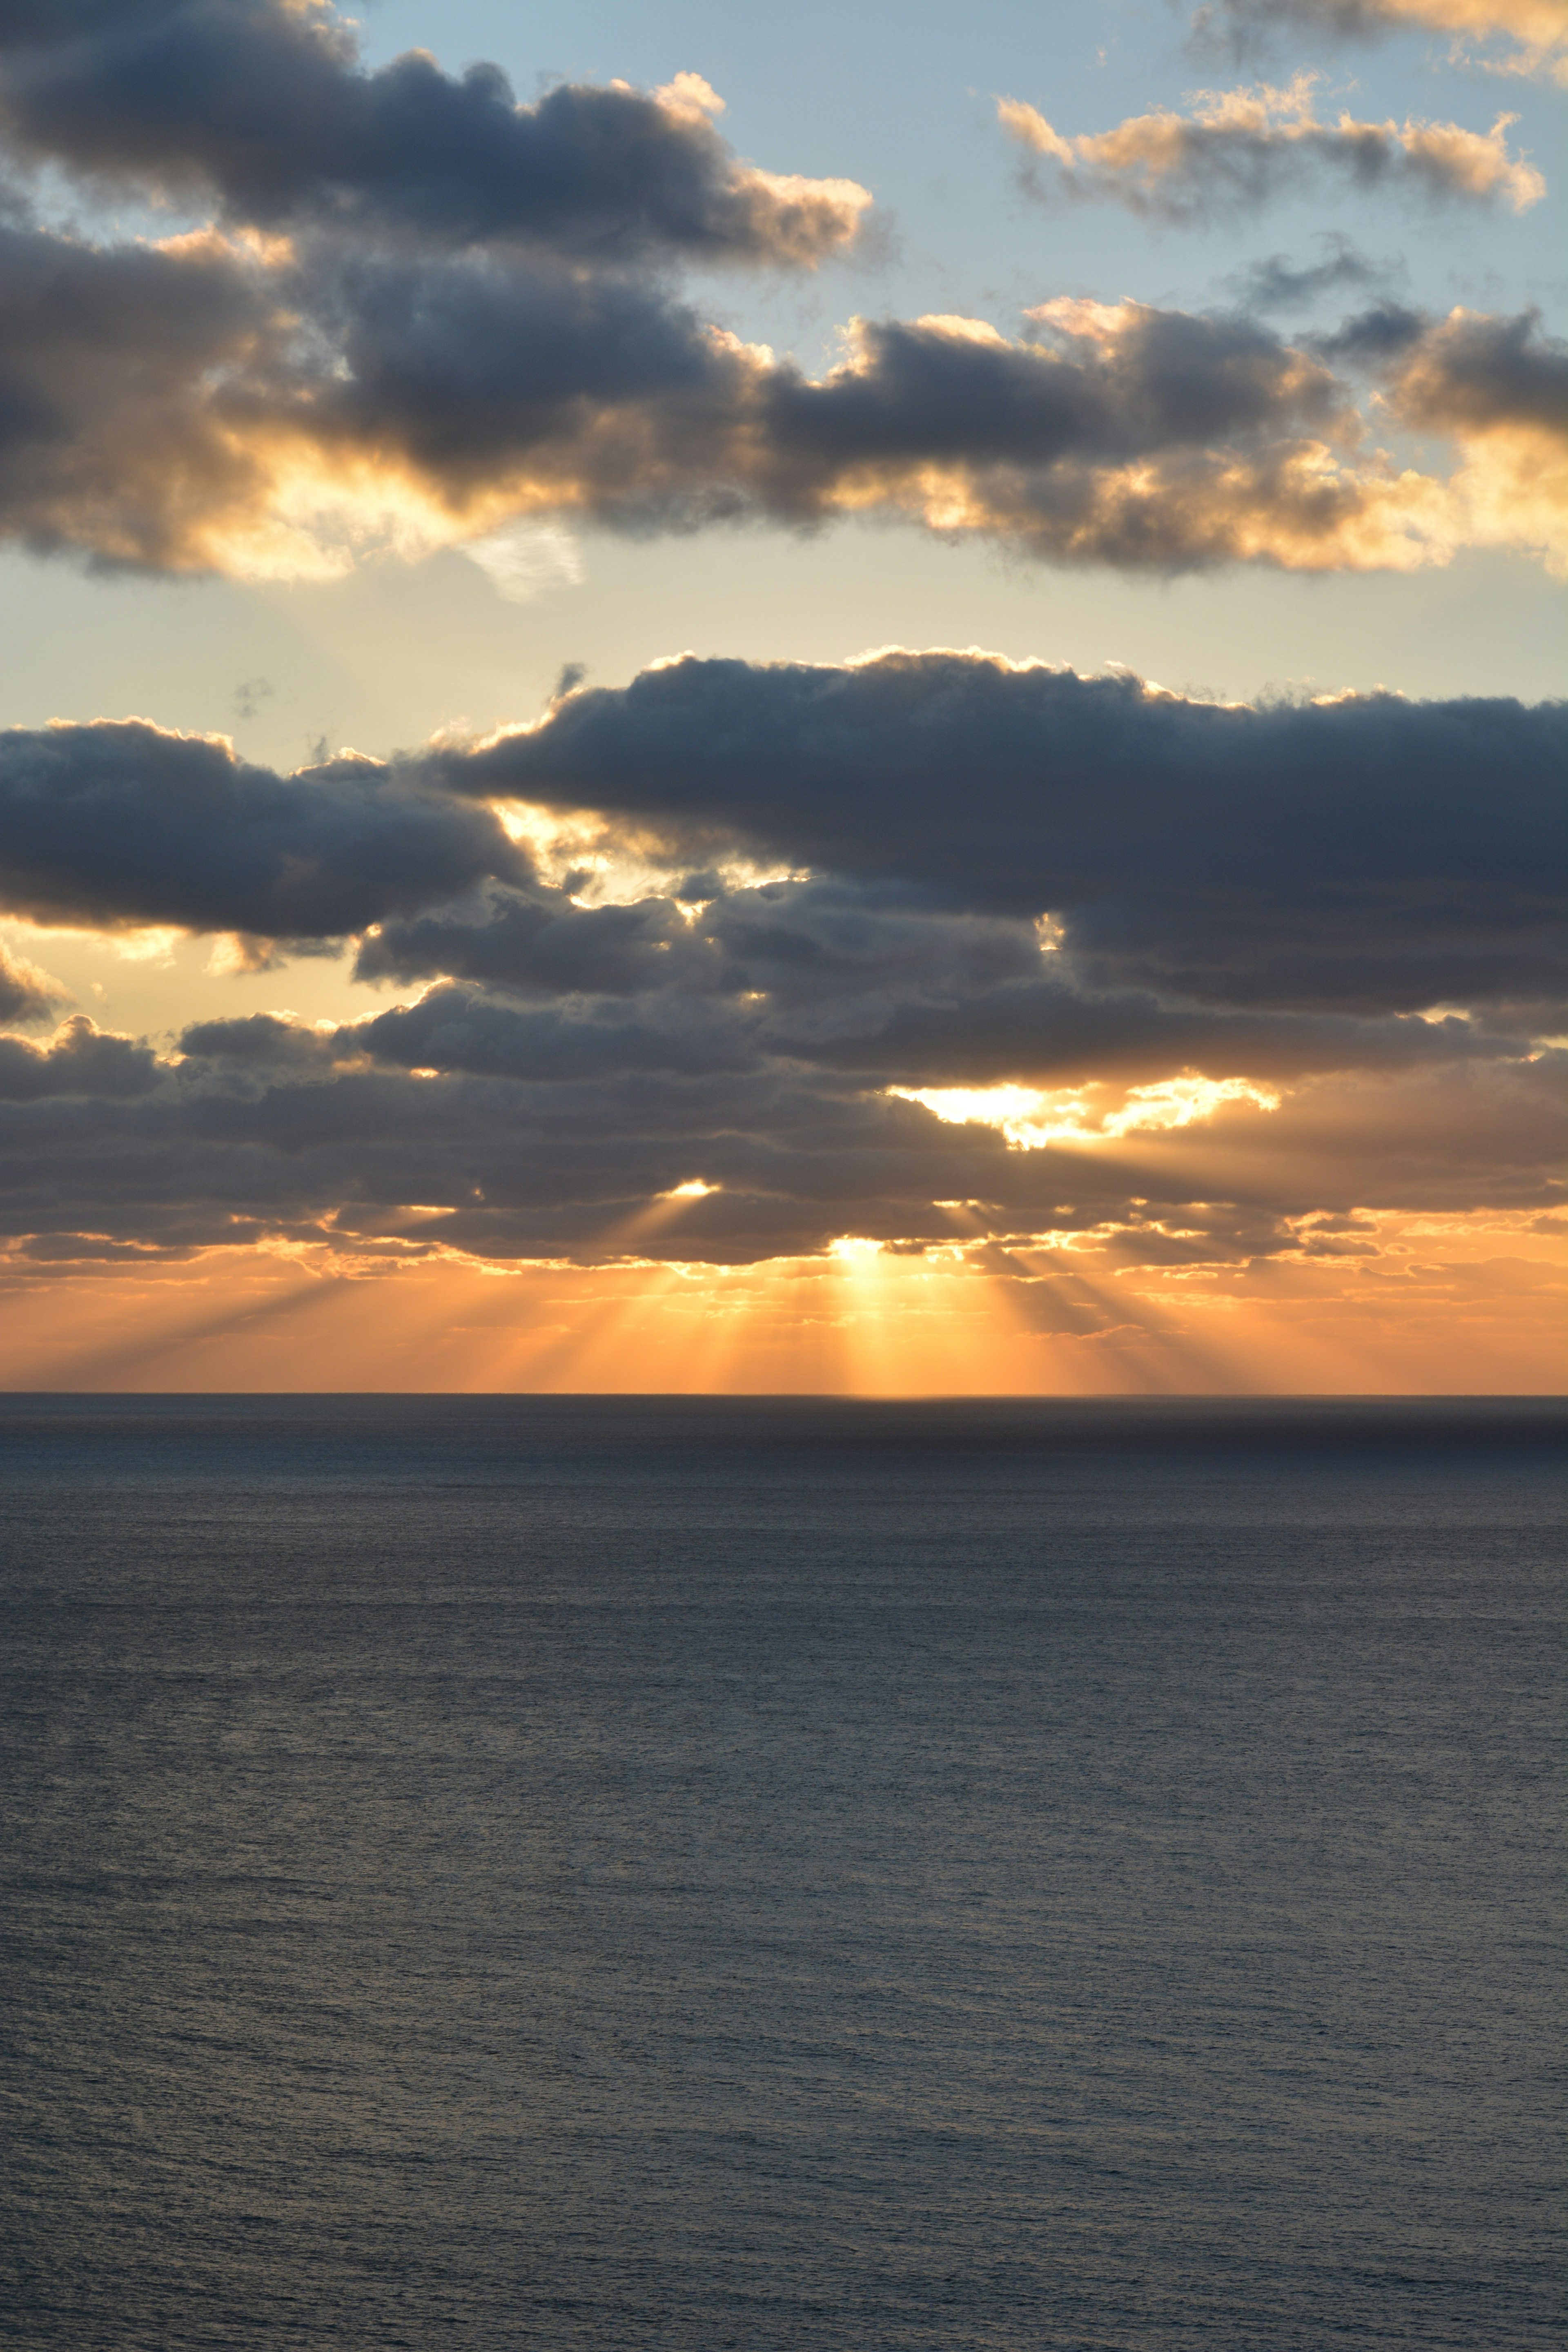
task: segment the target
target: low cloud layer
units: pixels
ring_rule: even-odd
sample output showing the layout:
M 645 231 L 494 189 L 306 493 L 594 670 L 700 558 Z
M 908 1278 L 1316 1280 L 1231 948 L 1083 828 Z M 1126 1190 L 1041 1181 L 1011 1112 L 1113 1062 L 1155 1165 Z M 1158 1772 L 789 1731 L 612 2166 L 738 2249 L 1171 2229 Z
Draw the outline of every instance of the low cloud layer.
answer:
M 1010 98 L 997 101 L 1000 124 L 1032 157 L 1024 182 L 1036 197 L 1114 200 L 1142 215 L 1184 225 L 1258 206 L 1316 176 L 1340 175 L 1363 193 L 1384 189 L 1426 199 L 1502 203 L 1519 213 L 1542 198 L 1546 183 L 1531 163 L 1510 152 L 1507 133 L 1515 118 L 1503 114 L 1485 134 L 1449 122 L 1360 121 L 1344 110 L 1331 122 L 1316 114 L 1316 76 L 1301 74 L 1287 88 L 1262 87 L 1196 93 L 1188 115 L 1164 110 L 1128 120 L 1104 133 L 1065 137 L 1031 104 Z
M 541 995 L 785 996 L 795 1006 L 920 987 L 968 996 L 1037 973 L 1041 953 L 1067 958 L 1092 990 L 1139 988 L 1202 1003 L 1380 1014 L 1542 1000 L 1564 982 L 1548 844 L 1559 836 L 1568 709 L 1502 699 L 1415 703 L 1384 694 L 1264 708 L 1192 701 L 1122 674 L 1096 677 L 971 653 L 890 651 L 845 666 L 683 659 L 650 668 L 624 689 L 575 688 L 534 725 L 380 763 L 353 757 L 289 777 L 239 761 L 226 740 L 181 735 L 136 720 L 0 734 L 0 910 L 35 921 L 182 928 L 326 944 L 357 933 L 363 977 L 406 983 L 445 977 Z M 517 803 L 571 818 L 564 873 L 547 875 L 490 805 Z M 584 901 L 605 845 L 620 859 L 629 841 L 647 881 L 623 904 Z M 814 875 L 810 883 L 737 881 L 747 865 Z
M 1126 1233 L 1142 1251 L 1232 1265 L 1300 1250 L 1300 1221 L 1353 1210 L 1549 1206 L 1564 974 L 1547 845 L 1560 838 L 1568 711 L 1499 701 L 1412 705 L 1386 696 L 1254 710 L 1192 702 L 1121 677 L 1092 678 L 972 655 L 930 653 L 823 667 L 681 660 L 617 690 L 571 691 L 535 727 L 381 765 L 352 761 L 286 779 L 237 761 L 228 745 L 127 721 L 0 738 L 0 911 L 103 927 L 159 921 L 324 952 L 353 937 L 360 980 L 397 994 L 361 1018 L 311 1024 L 282 1013 L 204 1021 L 153 1044 L 108 1034 L 78 1014 L 44 1044 L 0 1040 L 0 1222 L 25 1262 L 272 1244 L 376 1266 L 437 1255 L 738 1262 L 823 1250 L 845 1234 L 907 1250 Z M 42 978 L 20 981 L 20 1013 L 47 1012 Z
M 685 660 L 646 673 L 625 690 L 578 690 L 539 724 L 468 751 L 433 754 L 450 788 L 603 810 L 632 820 L 693 861 L 723 844 L 868 880 L 894 878 L 968 910 L 1063 919 L 1072 953 L 1098 986 L 1150 985 L 1220 1002 L 1404 1011 L 1518 994 L 1532 1000 L 1563 982 L 1541 842 L 1557 836 L 1568 753 L 1568 711 L 1502 700 L 1415 704 L 1382 695 L 1273 709 L 1209 705 L 1152 690 L 1130 676 L 1100 678 L 963 654 L 888 654 L 847 667 Z

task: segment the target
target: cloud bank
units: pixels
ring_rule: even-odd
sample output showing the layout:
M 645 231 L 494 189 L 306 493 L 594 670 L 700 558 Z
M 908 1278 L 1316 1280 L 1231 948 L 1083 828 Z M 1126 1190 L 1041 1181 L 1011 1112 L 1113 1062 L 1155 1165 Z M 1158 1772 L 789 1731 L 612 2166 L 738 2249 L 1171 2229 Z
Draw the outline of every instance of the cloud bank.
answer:
M 1362 1209 L 1550 1208 L 1564 965 L 1548 844 L 1562 839 L 1568 710 L 1500 701 L 1412 705 L 1384 695 L 1265 709 L 1192 702 L 1121 675 L 1094 678 L 971 653 L 884 654 L 842 667 L 678 661 L 616 689 L 568 692 L 535 727 L 283 778 L 237 761 L 228 745 L 125 721 L 0 737 L 0 908 L 13 918 L 245 931 L 249 948 L 353 951 L 361 980 L 401 993 L 363 1018 L 311 1026 L 282 1013 L 199 1023 L 156 1045 L 109 1035 L 78 1014 L 43 1045 L 10 1038 L 0 1056 L 0 1224 L 19 1254 L 109 1248 L 177 1255 L 266 1244 L 372 1266 L 437 1255 L 733 1264 L 826 1249 L 846 1234 L 913 1252 L 994 1242 L 1063 1249 L 1089 1233 L 1229 1265 L 1299 1249 L 1300 1219 Z
M 959 317 L 857 323 L 842 363 L 822 379 L 712 330 L 664 293 L 628 280 L 478 259 L 268 261 L 205 236 L 163 248 L 106 253 L 27 227 L 0 232 L 0 528 L 39 551 L 79 550 L 97 562 L 174 572 L 330 576 L 371 544 L 416 552 L 493 533 L 510 518 L 562 519 L 640 532 L 764 520 L 805 529 L 851 517 L 900 518 L 942 532 L 987 535 L 1041 561 L 1173 572 L 1253 561 L 1302 570 L 1404 568 L 1443 560 L 1477 535 L 1465 472 L 1479 427 L 1462 409 L 1423 398 L 1421 416 L 1452 439 L 1461 462 L 1449 480 L 1394 466 L 1368 441 L 1352 396 L 1321 359 L 1246 319 L 1062 299 L 1037 306 L 1021 341 Z M 1563 513 L 1550 480 L 1537 511 L 1509 522 L 1514 541 L 1561 556 Z M 1556 352 L 1531 328 L 1514 350 L 1515 372 L 1551 370 Z M 1560 447 L 1568 425 L 1555 406 L 1533 421 Z

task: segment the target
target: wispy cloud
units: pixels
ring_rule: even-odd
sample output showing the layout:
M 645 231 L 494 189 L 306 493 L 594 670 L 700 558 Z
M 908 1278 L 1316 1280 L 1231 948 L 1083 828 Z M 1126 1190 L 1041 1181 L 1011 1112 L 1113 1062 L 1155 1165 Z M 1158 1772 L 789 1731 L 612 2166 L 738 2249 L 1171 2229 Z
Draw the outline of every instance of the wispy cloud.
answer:
M 1195 93 L 1187 114 L 1163 110 L 1129 119 L 1106 132 L 1065 137 L 1032 105 L 1008 97 L 998 100 L 998 121 L 1032 158 L 1024 184 L 1041 201 L 1067 198 L 1114 201 L 1151 218 L 1189 223 L 1259 205 L 1313 174 L 1340 174 L 1362 191 L 1383 188 L 1434 200 L 1500 201 L 1520 213 L 1545 194 L 1545 181 L 1531 163 L 1510 152 L 1507 133 L 1517 117 L 1501 114 L 1485 134 L 1448 122 L 1361 121 L 1344 110 L 1331 122 L 1316 114 L 1317 76 L 1304 72 L 1285 88 L 1268 86 Z
M 1193 21 L 1199 43 L 1220 42 L 1243 51 L 1300 28 L 1367 41 L 1408 29 L 1447 35 L 1458 55 L 1473 56 L 1489 71 L 1519 75 L 1546 74 L 1558 80 L 1568 80 L 1568 29 L 1559 0 L 1206 0 Z

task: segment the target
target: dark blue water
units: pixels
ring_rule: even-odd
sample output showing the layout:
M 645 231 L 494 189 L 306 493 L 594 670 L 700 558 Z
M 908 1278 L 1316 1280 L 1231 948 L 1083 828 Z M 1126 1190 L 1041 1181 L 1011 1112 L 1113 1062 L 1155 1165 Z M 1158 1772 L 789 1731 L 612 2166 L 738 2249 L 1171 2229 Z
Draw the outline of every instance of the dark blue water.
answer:
M 33 2347 L 1545 2347 L 1562 2341 L 1553 2074 L 1561 2052 L 1562 1409 L 1548 1405 L 902 1405 L 545 1400 L 38 1400 L 0 1399 L 5 2177 L 0 2339 Z

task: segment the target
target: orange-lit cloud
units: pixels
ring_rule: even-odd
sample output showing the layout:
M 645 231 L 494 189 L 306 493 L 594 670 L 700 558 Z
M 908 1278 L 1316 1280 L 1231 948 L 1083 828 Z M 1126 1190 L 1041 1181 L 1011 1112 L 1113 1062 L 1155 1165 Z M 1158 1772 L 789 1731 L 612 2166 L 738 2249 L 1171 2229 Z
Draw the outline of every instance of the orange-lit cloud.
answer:
M 919 1101 L 947 1124 L 973 1122 L 995 1127 L 1010 1145 L 1027 1150 L 1068 1144 L 1090 1145 L 1133 1134 L 1185 1127 L 1212 1116 L 1223 1105 L 1245 1102 L 1266 1111 L 1279 1108 L 1279 1096 L 1248 1079 L 1182 1076 L 1125 1089 L 1119 1108 L 1101 1099 L 1109 1091 L 1102 1086 L 1081 1087 L 1056 1094 L 1014 1085 L 980 1088 L 890 1088 L 896 1097 Z
M 1458 462 L 1448 473 L 1402 462 L 1372 438 L 1398 410 L 1362 409 L 1320 352 L 1289 344 L 1252 320 L 1065 299 L 1033 306 L 1021 339 L 957 315 L 852 323 L 841 363 L 818 378 L 702 321 L 659 281 L 509 255 L 346 252 L 331 242 L 278 247 L 226 235 L 179 239 L 165 247 L 97 247 L 38 227 L 0 227 L 0 387 L 9 425 L 0 438 L 0 530 L 38 550 L 76 550 L 104 564 L 267 578 L 336 576 L 371 551 L 413 557 L 467 543 L 505 594 L 528 594 L 541 574 L 571 575 L 571 528 L 584 521 L 641 532 L 769 519 L 798 527 L 853 517 L 902 517 L 937 533 L 992 537 L 1045 562 L 1173 572 L 1248 562 L 1308 572 L 1418 568 L 1474 542 L 1555 547 L 1560 525 L 1553 488 L 1481 494 L 1474 425 L 1427 404 L 1423 430 L 1449 443 Z
M 1226 33 L 1245 43 L 1250 37 L 1268 37 L 1296 26 L 1365 39 L 1400 30 L 1425 30 L 1449 36 L 1455 51 L 1461 56 L 1475 54 L 1489 71 L 1518 75 L 1546 73 L 1560 81 L 1568 80 L 1568 26 L 1560 0 L 1208 0 L 1194 20 L 1200 37 Z
M 1303 73 L 1288 85 L 1196 92 L 1187 115 L 1166 110 L 1133 118 L 1103 133 L 1063 137 L 1037 108 L 1018 100 L 1000 99 L 997 116 L 1005 132 L 1054 171 L 1048 180 L 1032 171 L 1027 183 L 1034 194 L 1116 200 L 1138 211 L 1177 220 L 1195 220 L 1224 207 L 1256 206 L 1310 170 L 1342 172 L 1359 187 L 1404 189 L 1427 197 L 1500 200 L 1518 213 L 1541 201 L 1546 183 L 1532 164 L 1509 152 L 1507 134 L 1516 117 L 1503 114 L 1484 135 L 1451 122 L 1360 121 L 1344 110 L 1331 122 L 1315 113 L 1316 75 Z

